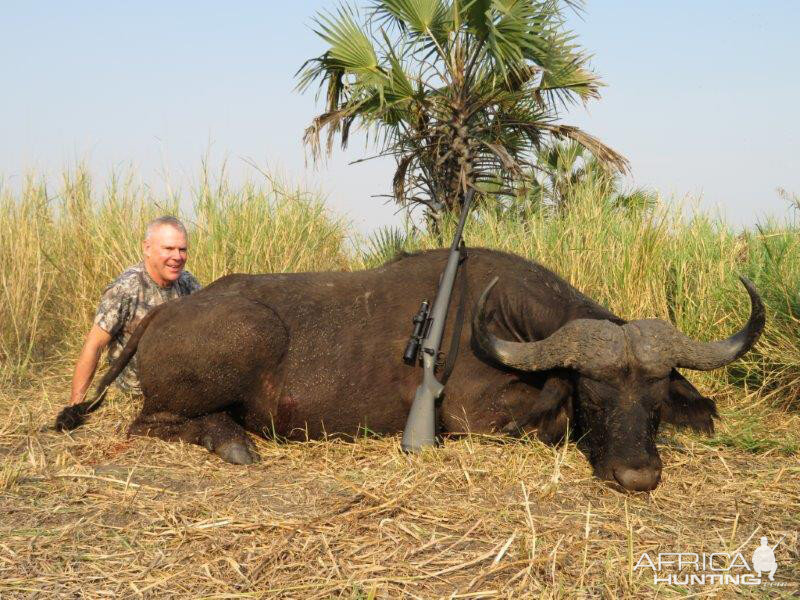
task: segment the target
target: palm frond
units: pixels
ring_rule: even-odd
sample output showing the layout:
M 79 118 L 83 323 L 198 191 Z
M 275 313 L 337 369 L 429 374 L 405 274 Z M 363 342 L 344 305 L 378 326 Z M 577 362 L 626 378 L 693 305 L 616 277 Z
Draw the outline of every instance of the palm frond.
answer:
M 407 31 L 413 36 L 428 36 L 440 43 L 446 39 L 450 22 L 450 13 L 448 4 L 440 0 L 373 0 L 372 4 L 376 15 L 392 20 L 396 26 Z
M 388 226 L 383 226 L 368 236 L 359 250 L 365 267 L 370 268 L 378 266 L 398 257 L 401 253 L 416 242 L 413 232 L 405 232 L 398 227 Z
M 393 104 L 413 99 L 415 96 L 415 89 L 406 72 L 399 58 L 392 47 L 391 42 L 384 32 L 383 34 L 387 49 L 387 57 L 390 65 L 388 80 L 389 85 L 385 93 L 389 103 Z
M 494 0 L 468 0 L 461 3 L 461 18 L 466 24 L 478 41 L 483 41 L 488 37 L 491 20 L 490 8 Z
M 621 173 L 629 173 L 629 165 L 627 159 L 596 138 L 574 126 L 564 125 L 555 125 L 547 123 L 540 123 L 539 127 L 547 131 L 557 139 L 569 139 L 575 141 L 588 150 L 596 157 L 604 163 L 613 167 Z
M 496 67 L 506 80 L 510 75 L 524 69 L 525 52 L 532 45 L 531 26 L 531 20 L 535 18 L 537 13 L 534 3 L 510 0 L 494 0 L 493 7 L 496 18 L 488 20 L 488 49 Z
M 322 12 L 314 20 L 317 26 L 316 33 L 329 44 L 330 48 L 326 54 L 330 63 L 342 69 L 363 74 L 376 73 L 379 65 L 377 55 L 370 39 L 355 20 L 356 14 L 354 10 L 345 5 L 339 8 L 336 14 Z
M 398 162 L 398 165 L 393 178 L 393 189 L 395 201 L 399 204 L 403 204 L 405 200 L 405 196 L 406 176 L 410 165 L 415 156 L 411 155 L 407 155 Z
M 501 143 L 484 141 L 483 145 L 489 149 L 499 160 L 503 168 L 510 172 L 512 174 L 518 175 L 522 173 L 519 163 L 514 158 L 506 145 Z
M 327 112 L 319 115 L 313 119 L 311 125 L 305 129 L 304 133 L 303 140 L 306 145 L 310 146 L 312 154 L 315 158 L 321 157 L 320 140 L 321 132 L 326 126 L 328 129 L 327 152 L 331 152 L 335 133 L 339 131 L 342 123 L 347 117 L 350 111 L 346 109 Z

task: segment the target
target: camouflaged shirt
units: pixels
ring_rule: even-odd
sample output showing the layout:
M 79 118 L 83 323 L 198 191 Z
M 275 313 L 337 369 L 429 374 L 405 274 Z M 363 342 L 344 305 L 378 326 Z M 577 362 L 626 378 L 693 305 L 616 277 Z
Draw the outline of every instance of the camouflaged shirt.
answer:
M 190 272 L 184 270 L 177 281 L 168 287 L 161 287 L 151 278 L 142 262 L 127 269 L 104 290 L 95 318 L 94 323 L 112 336 L 108 349 L 107 357 L 110 364 L 119 356 L 133 332 L 143 317 L 153 308 L 175 298 L 188 295 L 200 289 L 201 285 Z M 116 385 L 126 392 L 141 393 L 137 372 L 136 354 L 115 381 Z

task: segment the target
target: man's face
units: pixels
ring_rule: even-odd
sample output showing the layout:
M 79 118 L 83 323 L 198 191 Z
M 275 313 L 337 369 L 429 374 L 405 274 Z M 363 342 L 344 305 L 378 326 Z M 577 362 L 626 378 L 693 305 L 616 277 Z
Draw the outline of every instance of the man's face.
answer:
M 148 272 L 158 285 L 167 286 L 178 279 L 186 263 L 188 246 L 186 237 L 183 232 L 170 225 L 162 225 L 152 232 L 149 238 L 143 242 L 143 251 Z

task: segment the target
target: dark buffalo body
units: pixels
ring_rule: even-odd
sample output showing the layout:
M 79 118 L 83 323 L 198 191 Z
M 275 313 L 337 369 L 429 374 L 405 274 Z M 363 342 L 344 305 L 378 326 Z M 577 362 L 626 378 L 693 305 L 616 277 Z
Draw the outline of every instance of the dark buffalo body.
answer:
M 230 462 L 249 463 L 253 456 L 242 428 L 261 435 L 301 440 L 337 434 L 352 436 L 364 431 L 390 435 L 402 431 L 422 370 L 402 363 L 402 354 L 421 299 L 433 300 L 448 254 L 444 249 L 408 255 L 374 269 L 362 271 L 225 276 L 198 293 L 158 307 L 144 323 L 129 352 L 137 351 L 140 378 L 145 398 L 142 411 L 130 432 L 202 444 Z M 562 439 L 568 427 L 583 439 L 597 476 L 618 481 L 628 489 L 652 489 L 658 482 L 662 466 L 653 440 L 661 420 L 711 432 L 716 414 L 713 402 L 701 396 L 673 367 L 716 368 L 742 354 L 754 341 L 761 329 L 754 290 L 754 312 L 745 330 L 726 341 L 698 346 L 661 321 L 637 321 L 629 325 L 539 264 L 505 253 L 479 248 L 469 249 L 466 264 L 466 315 L 457 359 L 437 415 L 442 432 L 535 432 L 548 443 Z M 444 350 L 449 346 L 462 287 L 457 280 L 444 337 Z M 500 280 L 478 305 L 480 294 L 496 276 Z
M 411 320 L 423 298 L 433 300 L 447 257 L 446 250 L 413 255 L 367 271 L 225 276 L 194 295 L 166 307 L 141 338 L 138 355 L 141 384 L 147 400 L 144 412 L 177 409 L 181 415 L 253 405 L 244 420 L 245 427 L 256 432 L 267 431 L 293 439 L 318 438 L 327 433 L 357 434 L 365 428 L 376 433 L 401 432 L 422 373 L 420 369 L 404 364 L 401 357 L 411 329 Z M 500 275 L 492 328 L 499 337 L 522 340 L 545 338 L 567 321 L 580 317 L 616 318 L 542 267 L 509 254 L 470 248 L 467 271 L 470 314 L 479 294 L 494 275 Z M 470 343 L 470 321 L 465 319 L 458 357 L 441 406 L 441 423 L 445 431 L 498 431 L 513 421 L 524 422 L 545 379 L 539 375 L 498 368 L 495 362 L 477 356 Z M 445 351 L 450 340 L 461 286 L 458 281 L 452 299 L 444 341 Z

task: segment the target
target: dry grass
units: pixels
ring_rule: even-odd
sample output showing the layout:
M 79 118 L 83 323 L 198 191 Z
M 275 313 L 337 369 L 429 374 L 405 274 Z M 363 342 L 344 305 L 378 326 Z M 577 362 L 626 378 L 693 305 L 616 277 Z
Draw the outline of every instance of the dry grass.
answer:
M 258 441 L 262 462 L 247 468 L 226 465 L 203 449 L 125 436 L 137 406 L 118 397 L 72 435 L 44 431 L 67 398 L 68 375 L 104 285 L 137 258 L 142 225 L 152 216 L 175 209 L 177 198 L 162 203 L 130 180 L 114 180 L 99 194 L 80 171 L 67 177 L 56 195 L 34 181 L 18 196 L 0 189 L 0 597 L 371 598 L 781 597 L 800 594 L 800 415 L 800 336 L 800 244 L 796 224 L 777 224 L 742 237 L 703 215 L 684 223 L 677 211 L 630 216 L 616 213 L 591 193 L 561 220 L 534 214 L 516 220 L 481 211 L 466 231 L 467 243 L 509 250 L 541 261 L 626 318 L 671 317 L 686 333 L 705 340 L 727 335 L 745 320 L 749 307 L 734 275 L 742 271 L 756 281 L 768 306 L 768 326 L 756 349 L 729 368 L 691 376 L 700 389 L 718 400 L 723 417 L 714 439 L 666 430 L 659 441 L 665 466 L 663 484 L 652 494 L 629 495 L 592 478 L 587 459 L 572 445 L 554 449 L 535 442 L 467 436 L 416 458 L 400 454 L 398 438 L 280 444 Z M 205 176 L 193 195 L 189 218 L 192 240 L 191 269 L 205 284 L 229 270 L 255 272 L 361 268 L 397 250 L 431 247 L 435 241 L 401 234 L 383 236 L 368 252 L 347 250 L 348 227 L 331 219 L 316 196 L 275 184 L 234 190 Z M 762 533 L 773 543 L 786 534 L 777 551 L 779 587 L 736 588 L 729 586 L 674 588 L 653 585 L 652 572 L 632 570 L 641 553 L 742 551 L 748 562 Z
M 786 537 L 775 554 L 780 565 L 775 579 L 786 587 L 744 589 L 727 586 L 695 587 L 692 597 L 781 597 L 799 593 L 800 466 L 798 462 L 798 417 L 755 411 L 725 414 L 716 442 L 668 430 L 659 441 L 665 466 L 663 483 L 653 494 L 626 494 L 592 478 L 588 462 L 573 444 L 555 449 L 536 442 L 476 437 L 447 441 L 443 448 L 412 458 L 400 453 L 398 438 L 282 444 L 258 440 L 262 461 L 251 467 L 229 466 L 199 447 L 126 436 L 124 432 L 137 407 L 129 398 L 117 396 L 83 428 L 69 435 L 39 431 L 59 409 L 65 383 L 55 378 L 25 392 L 0 394 L 0 597 L 317 598 L 595 598 L 684 597 L 682 590 L 653 586 L 652 572 L 631 570 L 641 552 L 725 552 L 740 547 L 748 562 L 759 536 Z M 757 452 L 735 441 L 744 422 L 768 425 L 770 448 Z

